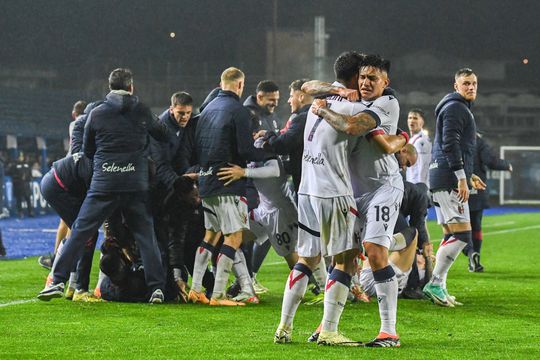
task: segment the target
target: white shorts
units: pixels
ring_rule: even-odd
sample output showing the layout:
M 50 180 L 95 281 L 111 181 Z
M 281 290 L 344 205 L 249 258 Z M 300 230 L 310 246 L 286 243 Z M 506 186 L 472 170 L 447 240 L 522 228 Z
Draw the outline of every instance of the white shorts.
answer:
M 461 202 L 458 197 L 458 191 L 454 189 L 452 190 L 446 190 L 436 191 L 432 193 L 433 202 L 434 202 L 437 219 L 438 224 L 443 224 L 470 223 L 470 215 L 468 202 Z
M 376 297 L 375 281 L 373 276 L 373 272 L 371 268 L 367 268 L 361 270 L 359 279 L 360 285 L 363 290 L 368 296 L 372 297 Z M 398 284 L 398 294 L 400 294 L 407 285 L 409 275 L 412 269 L 412 268 L 406 272 L 402 272 L 398 267 L 391 262 L 389 262 L 395 272 Z
M 256 237 L 256 241 L 259 245 L 269 239 L 274 249 L 279 256 L 286 256 L 291 254 L 296 251 L 298 235 L 298 214 L 292 202 L 289 206 L 283 207 L 272 211 L 262 208 L 256 208 L 250 212 L 250 229 Z
M 245 229 L 249 230 L 248 215 L 248 207 L 246 198 L 244 197 L 233 195 L 220 195 L 201 199 L 204 212 L 205 229 L 217 232 L 221 231 L 225 236 Z
M 385 247 L 390 248 L 395 225 L 398 217 L 403 195 L 403 190 L 387 185 L 383 185 L 373 192 L 362 194 L 356 201 L 360 215 L 360 219 L 356 226 L 355 233 L 359 235 L 363 242 L 368 242 L 377 244 Z
M 333 256 L 352 249 L 359 249 L 359 242 L 354 236 L 354 228 L 355 224 L 358 219 L 358 212 L 354 200 L 352 196 L 344 196 L 332 198 L 322 198 L 300 194 L 298 197 L 298 255 L 302 257 L 314 257 L 320 254 L 323 256 Z

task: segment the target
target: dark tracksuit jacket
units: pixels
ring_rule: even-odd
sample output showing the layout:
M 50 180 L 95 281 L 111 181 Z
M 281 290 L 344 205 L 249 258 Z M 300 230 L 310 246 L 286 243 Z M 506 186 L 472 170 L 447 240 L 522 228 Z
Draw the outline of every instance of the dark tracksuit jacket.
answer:
M 303 137 L 306 120 L 311 105 L 309 104 L 300 109 L 291 116 L 287 129 L 282 133 L 268 132 L 266 136 L 266 143 L 264 148 L 278 155 L 289 155 L 289 161 L 286 167 L 287 172 L 292 175 L 295 191 L 298 192 L 301 178 L 301 174 L 303 147 Z
M 92 162 L 82 152 L 69 155 L 64 158 L 54 162 L 50 171 L 42 177 L 41 186 L 41 191 L 43 196 L 49 204 L 58 214 L 65 223 L 71 228 L 78 215 L 86 195 L 92 176 Z M 87 291 L 89 286 L 89 280 L 94 251 L 98 235 L 97 231 L 94 235 L 85 242 L 84 252 L 77 264 L 77 283 L 72 285 L 73 287 Z
M 83 143 L 84 130 L 87 118 L 90 112 L 99 105 L 103 103 L 103 101 L 99 101 L 93 102 L 87 105 L 82 115 L 78 116 L 74 124 L 71 136 L 70 143 L 70 153 L 75 154 L 73 153 L 81 152 Z
M 510 169 L 510 163 L 504 159 L 500 159 L 493 151 L 491 147 L 481 136 L 477 136 L 476 141 L 476 149 L 474 159 L 474 174 L 478 175 L 485 183 L 487 176 L 487 169 L 506 171 Z M 469 200 L 469 207 L 470 211 L 477 211 L 489 208 L 489 196 L 487 190 L 477 190 L 477 193 L 471 193 Z
M 86 240 L 97 231 L 105 219 L 117 210 L 121 210 L 125 221 L 132 232 L 140 251 L 145 271 L 146 283 L 150 291 L 164 288 L 165 284 L 164 272 L 153 230 L 153 226 L 147 196 L 149 186 L 148 153 L 148 134 L 164 142 L 168 135 L 167 129 L 156 121 L 148 108 L 138 101 L 138 97 L 111 91 L 102 104 L 93 109 L 88 116 L 85 127 L 83 139 L 83 151 L 88 158 L 93 159 L 93 175 L 89 190 L 76 221 L 73 226 L 71 236 L 65 244 L 63 254 L 58 259 L 53 281 L 57 283 L 66 281 L 75 259 L 79 258 Z
M 458 93 L 454 92 L 445 96 L 437 106 L 435 111 L 436 119 L 436 124 L 435 135 L 432 150 L 432 160 L 430 166 L 430 188 L 432 191 L 441 190 L 449 190 L 457 188 L 457 179 L 453 171 L 464 169 L 467 179 L 467 184 L 473 172 L 476 141 L 476 125 L 474 117 L 470 109 L 471 103 L 467 101 Z
M 268 157 L 262 149 L 256 149 L 253 145 L 253 139 L 251 131 L 251 114 L 240 102 L 239 97 L 232 92 L 220 90 L 216 98 L 207 105 L 201 114 L 196 131 L 196 148 L 200 166 L 199 177 L 199 189 L 201 198 L 222 195 L 232 195 L 245 196 L 246 181 L 243 179 L 236 181 L 225 187 L 223 182 L 218 179 L 217 173 L 221 167 L 226 167 L 230 163 L 246 168 L 246 161 L 263 161 Z

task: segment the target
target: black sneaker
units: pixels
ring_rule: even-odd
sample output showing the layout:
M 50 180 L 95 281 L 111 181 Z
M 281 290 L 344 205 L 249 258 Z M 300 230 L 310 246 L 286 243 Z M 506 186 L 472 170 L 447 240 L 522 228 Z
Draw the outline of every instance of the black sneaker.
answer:
M 64 284 L 62 283 L 57 284 L 51 283 L 50 285 L 45 287 L 38 295 L 37 298 L 40 300 L 45 301 L 49 301 L 54 298 L 60 298 L 64 296 Z
M 477 252 L 473 252 L 469 258 L 469 271 L 472 272 L 482 272 L 484 271 L 484 267 L 480 264 L 480 254 Z
M 38 259 L 38 264 L 44 268 L 48 270 L 51 270 L 52 266 L 52 257 L 50 256 L 40 256 Z
M 419 300 L 424 299 L 424 295 L 422 289 L 418 288 L 405 288 L 400 295 L 402 298 L 406 299 L 410 299 Z
M 400 341 L 399 337 L 394 338 L 392 337 L 385 337 L 383 338 L 376 338 L 372 341 L 365 344 L 365 347 L 371 347 L 375 348 L 384 347 L 400 347 Z
M 150 298 L 149 303 L 154 304 L 160 304 L 164 302 L 164 297 L 163 293 L 161 289 L 156 289 L 152 294 Z
M 238 281 L 235 281 L 226 291 L 227 296 L 231 298 L 235 297 L 240 294 L 241 288 L 241 287 Z
M 313 332 L 307 340 L 309 342 L 317 342 L 319 337 L 319 333 L 320 334 L 318 331 L 314 331 L 316 332 Z

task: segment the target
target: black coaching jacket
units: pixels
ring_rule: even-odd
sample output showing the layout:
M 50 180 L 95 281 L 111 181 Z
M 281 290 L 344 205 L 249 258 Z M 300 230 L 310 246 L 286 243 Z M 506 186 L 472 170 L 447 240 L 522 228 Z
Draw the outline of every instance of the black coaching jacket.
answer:
M 109 93 L 103 103 L 91 111 L 86 122 L 83 143 L 84 154 L 94 162 L 93 175 L 89 191 L 100 193 L 123 192 L 135 192 L 148 190 L 149 182 L 148 153 L 148 133 L 158 141 L 167 141 L 168 132 L 165 126 L 156 121 L 149 109 L 134 96 L 113 91 Z
M 464 169 L 468 182 L 473 172 L 476 141 L 476 125 L 474 117 L 470 109 L 471 103 L 463 98 L 459 93 L 455 92 L 447 95 L 443 98 L 437 106 L 435 111 L 436 119 L 436 127 L 434 140 L 432 150 L 432 159 L 429 173 L 431 190 L 452 189 L 457 187 L 457 178 L 453 171 Z
M 234 92 L 220 90 L 216 98 L 207 105 L 200 115 L 196 130 L 195 141 L 200 168 L 199 175 L 199 188 L 201 198 L 220 195 L 234 195 L 245 196 L 246 178 L 234 182 L 225 187 L 223 182 L 218 179 L 217 174 L 220 168 L 235 164 L 245 168 L 247 161 L 263 161 L 268 157 L 262 149 L 256 149 L 253 145 L 251 114 L 241 103 L 239 98 Z

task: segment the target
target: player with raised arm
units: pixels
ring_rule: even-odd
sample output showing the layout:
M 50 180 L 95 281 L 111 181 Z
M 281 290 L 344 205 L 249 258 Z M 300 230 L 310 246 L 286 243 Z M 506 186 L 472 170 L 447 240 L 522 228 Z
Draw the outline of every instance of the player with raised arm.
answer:
M 355 241 L 353 234 L 358 213 L 354 201 L 349 171 L 349 158 L 352 148 L 352 140 L 356 139 L 352 134 L 337 131 L 319 116 L 314 114 L 313 107 L 306 120 L 302 169 L 302 178 L 298 194 L 299 229 L 298 236 L 298 250 L 299 260 L 290 273 L 285 286 L 280 323 L 274 337 L 274 343 L 286 343 L 291 341 L 294 316 L 307 287 L 309 278 L 322 256 L 333 256 L 336 265 L 328 277 L 324 299 L 324 312 L 321 333 L 318 340 L 318 344 L 328 345 L 361 346 L 362 344 L 347 338 L 338 332 L 338 323 L 348 296 L 351 277 L 355 269 L 354 260 L 358 254 L 359 243 Z M 340 55 L 334 65 L 336 80 L 332 85 L 341 88 L 340 94 L 345 96 L 352 92 L 345 87 L 356 87 L 358 76 L 358 66 L 363 57 L 355 52 L 348 52 Z M 328 105 L 337 111 L 351 116 L 360 112 L 365 107 L 358 103 L 354 103 L 339 95 L 332 95 L 327 98 Z M 366 117 L 355 127 L 359 130 L 358 135 L 380 125 L 374 117 Z
M 292 191 L 287 181 L 287 177 L 280 159 L 270 159 L 262 163 L 250 163 L 246 169 L 236 165 L 222 168 L 218 175 L 222 181 L 226 181 L 226 185 L 242 178 L 252 178 L 258 193 L 260 202 L 258 207 L 250 211 L 250 230 L 256 237 L 256 242 L 263 242 L 269 240 L 278 255 L 284 257 L 291 270 L 298 260 L 296 249 L 297 239 L 298 217 L 297 210 L 292 198 Z M 242 290 L 238 298 L 246 297 L 245 285 Z
M 367 119 L 372 119 L 379 124 L 364 137 L 358 138 L 350 157 L 351 179 L 357 206 L 363 226 L 363 244 L 369 258 L 375 281 L 375 287 L 377 291 L 381 326 L 379 334 L 374 340 L 364 345 L 371 347 L 400 347 L 400 341 L 396 329 L 398 285 L 394 269 L 388 264 L 388 251 L 403 195 L 403 182 L 399 170 L 399 163 L 393 154 L 407 143 L 408 135 L 397 128 L 399 113 L 399 104 L 393 92 L 386 89 L 389 83 L 388 74 L 391 62 L 376 55 L 366 55 L 360 67 L 358 85 L 361 97 L 362 112 L 351 117 L 328 108 L 322 100 L 315 100 L 313 108 L 320 107 L 317 111 L 332 127 L 341 132 L 350 133 Z M 331 92 L 335 93 L 338 89 L 332 88 Z

